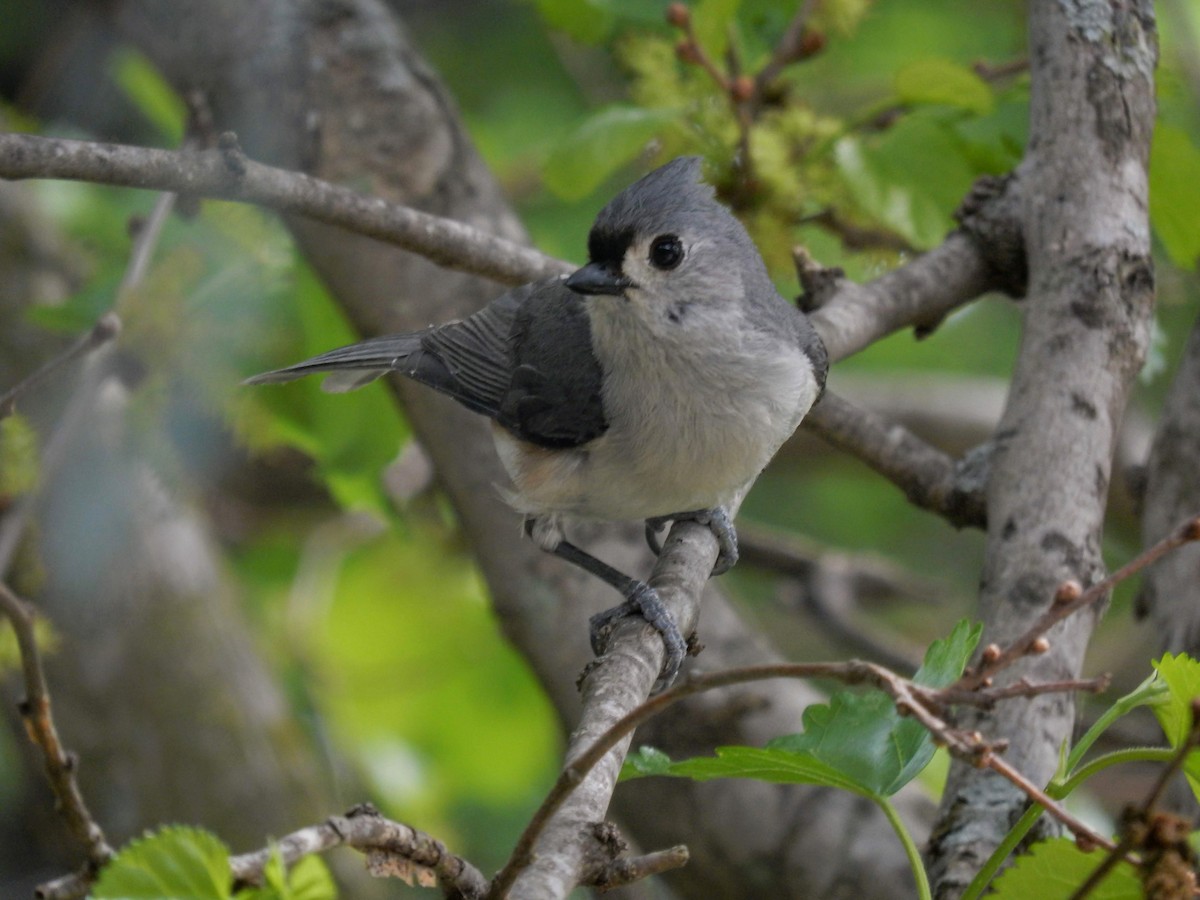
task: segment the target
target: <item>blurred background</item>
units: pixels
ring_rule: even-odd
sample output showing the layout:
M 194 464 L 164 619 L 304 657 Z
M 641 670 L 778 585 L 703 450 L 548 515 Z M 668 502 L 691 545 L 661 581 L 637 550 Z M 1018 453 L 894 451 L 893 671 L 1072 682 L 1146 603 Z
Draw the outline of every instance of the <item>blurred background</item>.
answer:
M 132 245 L 153 211 L 155 195 L 70 182 L 0 183 L 0 390 L 9 388 L 114 307 L 126 325 L 117 356 L 126 390 L 94 397 L 66 442 L 54 443 L 76 395 L 74 372 L 60 373 L 38 389 L 0 429 L 0 531 L 21 537 L 5 564 L 12 585 L 47 610 L 50 682 L 67 745 L 81 751 L 84 792 L 117 841 L 165 820 L 205 824 L 240 852 L 367 798 L 392 817 L 422 827 L 488 871 L 504 860 L 515 834 L 552 779 L 561 742 L 556 718 L 524 662 L 502 639 L 452 514 L 391 396 L 380 386 L 333 398 L 306 381 L 283 390 L 246 390 L 240 378 L 355 339 L 349 327 L 272 216 L 234 204 L 182 202 L 166 223 L 144 278 L 124 289 Z M 977 176 L 1009 171 L 1023 154 L 1028 99 L 1023 4 L 1004 0 L 832 0 L 814 5 L 819 43 L 782 75 L 787 97 L 754 134 L 755 183 L 735 179 L 738 126 L 702 69 L 679 62 L 663 3 L 634 0 L 395 2 L 391 4 L 452 93 L 473 139 L 542 251 L 582 263 L 590 220 L 608 198 L 662 156 L 698 151 L 713 161 L 720 191 L 751 227 L 785 297 L 800 293 L 791 259 L 793 244 L 862 281 L 936 245 L 954 226 L 952 213 Z M 751 544 L 766 548 L 783 539 L 793 562 L 755 553 L 722 581 L 791 659 L 867 657 L 914 668 L 926 643 L 973 613 L 983 537 L 914 508 L 892 484 L 803 432 L 787 446 L 747 499 L 739 521 Z M 176 148 L 183 142 L 188 110 L 143 57 L 116 38 L 98 3 L 0 0 L 0 129 Z M 1159 307 L 1154 345 L 1131 407 L 1112 484 L 1106 558 L 1120 565 L 1141 547 L 1133 491 L 1161 403 L 1200 298 L 1200 1 L 1162 0 L 1159 122 L 1151 174 Z M 986 440 L 1001 409 L 1019 336 L 1019 304 L 997 296 L 967 306 L 922 340 L 901 332 L 836 366 L 829 385 L 851 400 L 887 413 L 957 457 Z M 4 708 L 12 727 L 0 730 L 0 896 L 19 896 L 77 864 L 13 711 L 20 692 L 7 630 L 0 629 Z M 716 57 L 737 56 L 753 72 L 794 15 L 794 4 L 756 0 L 701 0 L 696 25 Z M 1089 653 L 1088 674 L 1112 670 L 1119 691 L 1144 679 L 1158 638 L 1134 622 L 1134 583 L 1119 590 Z M 815 571 L 844 589 L 809 592 L 802 585 Z M 1117 782 L 1103 801 L 1110 811 L 1138 784 Z M 13 524 L 33 492 L 41 491 L 37 515 Z M 129 426 L 111 435 L 104 424 L 118 407 Z M 813 593 L 839 601 L 815 607 Z

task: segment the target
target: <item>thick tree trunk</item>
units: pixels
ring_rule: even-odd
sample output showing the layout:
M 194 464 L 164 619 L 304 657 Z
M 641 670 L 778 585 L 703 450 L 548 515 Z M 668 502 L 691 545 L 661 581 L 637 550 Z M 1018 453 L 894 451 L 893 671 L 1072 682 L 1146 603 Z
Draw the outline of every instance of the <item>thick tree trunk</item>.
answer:
M 1088 586 L 1103 574 L 1100 543 L 1115 441 L 1130 388 L 1146 349 L 1154 295 L 1147 204 L 1147 158 L 1155 111 L 1153 71 L 1157 56 L 1152 4 L 1113 5 L 1103 0 L 1039 0 L 1030 5 L 1030 55 L 1033 81 L 1029 148 L 1019 171 L 1025 202 L 1023 221 L 1029 276 L 1021 348 L 1007 405 L 996 434 L 987 495 L 988 532 L 980 601 L 986 625 L 983 641 L 1003 643 L 1025 630 L 1050 603 L 1057 585 L 1070 578 Z M 1025 796 L 996 774 L 956 763 L 952 771 L 929 852 L 932 879 L 938 897 L 957 896 L 1025 807 Z M 1075 708 L 1067 694 L 1012 701 L 965 718 L 989 737 L 1010 740 L 1006 758 L 1035 782 L 1043 785 L 1055 771 L 1059 747 L 1071 734 Z M 1054 680 L 1078 676 L 1098 609 L 1068 620 L 1050 632 L 1050 651 L 1006 671 L 1005 679 Z

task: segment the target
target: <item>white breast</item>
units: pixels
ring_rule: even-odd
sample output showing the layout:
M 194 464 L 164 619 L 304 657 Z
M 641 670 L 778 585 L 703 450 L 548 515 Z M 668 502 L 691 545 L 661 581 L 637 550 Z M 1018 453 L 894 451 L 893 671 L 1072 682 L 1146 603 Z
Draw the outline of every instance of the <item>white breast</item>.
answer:
M 500 455 L 518 491 L 512 503 L 529 513 L 560 513 L 607 520 L 640 519 L 728 504 L 740 489 L 754 479 L 794 429 L 817 396 L 810 361 L 799 348 L 738 327 L 711 330 L 713 334 L 742 336 L 703 345 L 685 335 L 654 334 L 628 315 L 593 315 L 593 343 L 605 369 L 604 405 L 610 428 L 602 437 L 576 450 L 551 452 L 529 447 L 502 433 L 496 437 Z

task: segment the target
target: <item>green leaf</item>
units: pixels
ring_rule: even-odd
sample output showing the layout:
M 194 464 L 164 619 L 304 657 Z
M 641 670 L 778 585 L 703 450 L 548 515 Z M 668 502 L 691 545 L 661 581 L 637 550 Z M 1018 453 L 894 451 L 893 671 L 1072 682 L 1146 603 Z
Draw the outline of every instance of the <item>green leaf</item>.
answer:
M 1184 269 L 1191 269 L 1200 259 L 1200 191 L 1200 151 L 1186 132 L 1175 126 L 1161 122 L 1156 125 L 1150 156 L 1149 184 L 1150 188 L 1149 204 L 1152 224 L 1168 255 L 1175 264 Z
M 103 868 L 90 896 L 96 900 L 223 900 L 230 898 L 231 875 L 228 849 L 215 835 L 200 829 L 184 826 L 168 826 L 128 844 Z
M 981 636 L 983 625 L 963 619 L 958 622 L 949 636 L 934 641 L 926 652 L 922 665 L 912 679 L 923 686 L 938 688 L 948 686 L 960 677 Z
M 613 17 L 601 4 L 592 2 L 581 3 L 576 0 L 535 0 L 538 11 L 542 18 L 550 28 L 562 31 L 571 38 L 582 43 L 597 44 L 604 40 L 612 29 Z
M 643 745 L 626 757 L 620 776 L 621 781 L 643 776 L 660 775 L 669 775 L 672 762 L 669 755 L 655 748 Z
M 620 167 L 636 158 L 643 150 L 648 142 L 679 116 L 675 110 L 652 110 L 629 106 L 610 106 L 590 117 L 558 144 L 547 161 L 544 173 L 545 184 L 560 198 L 570 201 L 582 199 L 597 189 L 604 180 Z
M 1171 745 L 1177 748 L 1188 736 L 1192 727 L 1192 703 L 1200 694 L 1200 662 L 1184 654 L 1173 655 L 1168 653 L 1154 663 L 1155 670 L 1168 688 L 1168 694 L 1152 708 Z M 1182 767 L 1195 796 L 1200 800 L 1200 751 L 1191 751 Z
M 872 796 L 858 781 L 848 777 L 840 770 L 808 753 L 798 753 L 774 747 L 760 748 L 740 746 L 718 747 L 715 757 L 698 757 L 671 764 L 669 774 L 687 777 L 701 781 L 728 777 L 747 778 L 776 783 L 811 784 L 840 788 L 866 796 Z
M 876 690 L 862 692 L 843 690 L 833 695 L 827 705 L 809 707 L 804 714 L 804 733 L 777 738 L 768 746 L 809 754 L 835 768 L 865 791 L 889 797 L 919 773 L 930 762 L 935 750 L 931 735 L 918 721 L 898 715 L 889 696 Z M 913 678 L 917 683 L 933 687 L 945 686 L 959 677 L 981 634 L 981 626 L 964 621 L 958 623 L 948 637 L 934 642 L 927 651 L 924 663 Z
M 1035 897 L 1039 900 L 1067 900 L 1101 863 L 1106 855 L 1102 852 L 1083 853 L 1068 838 L 1059 838 L 1035 844 L 1029 853 L 1017 857 L 1013 864 L 994 882 L 994 892 L 988 896 L 1003 900 L 1027 900 Z M 1089 895 L 1090 900 L 1140 900 L 1143 896 L 1141 884 L 1131 866 L 1122 861 Z
M 585 5 L 605 12 L 623 20 L 645 26 L 665 23 L 665 12 L 670 0 L 586 0 Z M 577 0 L 559 0 L 567 5 L 579 5 Z
M 894 88 L 901 102 L 911 105 L 945 105 L 961 108 L 983 116 L 990 113 L 995 103 L 994 95 L 989 85 L 969 68 L 946 59 L 930 58 L 916 61 L 899 69 L 895 75 Z
M 729 32 L 742 0 L 701 0 L 692 9 L 692 22 L 697 39 L 706 52 L 715 60 L 719 61 L 724 57 L 729 41 Z
M 186 111 L 178 93 L 170 87 L 151 63 L 140 54 L 125 47 L 114 51 L 111 64 L 114 79 L 130 100 L 162 134 L 167 144 L 176 145 L 182 140 Z
M 1187 738 L 1192 726 L 1191 706 L 1193 699 L 1200 696 L 1200 662 L 1183 653 L 1175 655 L 1168 653 L 1153 663 L 1156 672 L 1168 688 L 1168 693 L 1154 704 L 1152 709 L 1170 743 L 1176 747 Z
M 878 138 L 843 137 L 834 146 L 834 157 L 839 171 L 854 199 L 864 211 L 901 234 L 918 247 L 931 247 L 937 244 L 953 226 L 952 213 L 977 176 L 977 170 L 964 143 L 951 127 L 927 112 L 911 114 Z
M 298 861 L 292 868 L 289 875 L 290 900 L 336 900 L 337 890 L 329 869 L 319 856 L 307 856 Z
M 715 757 L 700 757 L 673 763 L 662 752 L 646 747 L 629 757 L 622 777 L 666 774 L 704 780 L 725 777 L 753 778 L 770 782 L 815 784 L 841 788 L 876 799 L 893 794 L 926 767 L 935 750 L 931 736 L 918 722 L 898 715 L 890 697 L 878 690 L 858 691 L 842 690 L 833 695 L 828 704 L 810 706 L 803 715 L 804 732 L 775 739 L 765 748 L 719 747 Z M 932 643 L 914 680 L 921 685 L 940 687 L 957 680 L 979 639 L 982 626 L 960 621 L 949 636 Z
M 316 856 L 303 857 L 287 872 L 277 845 L 272 844 L 270 857 L 263 871 L 263 885 L 242 890 L 236 896 L 236 900 L 335 900 L 337 891 L 329 872 L 322 860 Z

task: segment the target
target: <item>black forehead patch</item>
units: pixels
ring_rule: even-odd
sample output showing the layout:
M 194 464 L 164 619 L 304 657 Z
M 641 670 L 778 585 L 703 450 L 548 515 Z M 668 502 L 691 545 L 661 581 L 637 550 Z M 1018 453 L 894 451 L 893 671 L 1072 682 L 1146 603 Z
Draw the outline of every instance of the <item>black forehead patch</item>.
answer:
M 590 231 L 588 239 L 588 250 L 590 262 L 621 262 L 635 235 L 632 227 L 613 229 L 598 224 Z
M 729 217 L 728 212 L 715 200 L 713 188 L 701 180 L 701 160 L 697 157 L 680 157 L 651 172 L 613 198 L 598 214 L 589 244 L 606 242 L 615 236 L 628 234 L 646 237 L 664 233 L 680 233 L 690 225 L 695 229 L 706 228 Z M 620 249 L 622 254 L 629 247 L 628 240 Z

